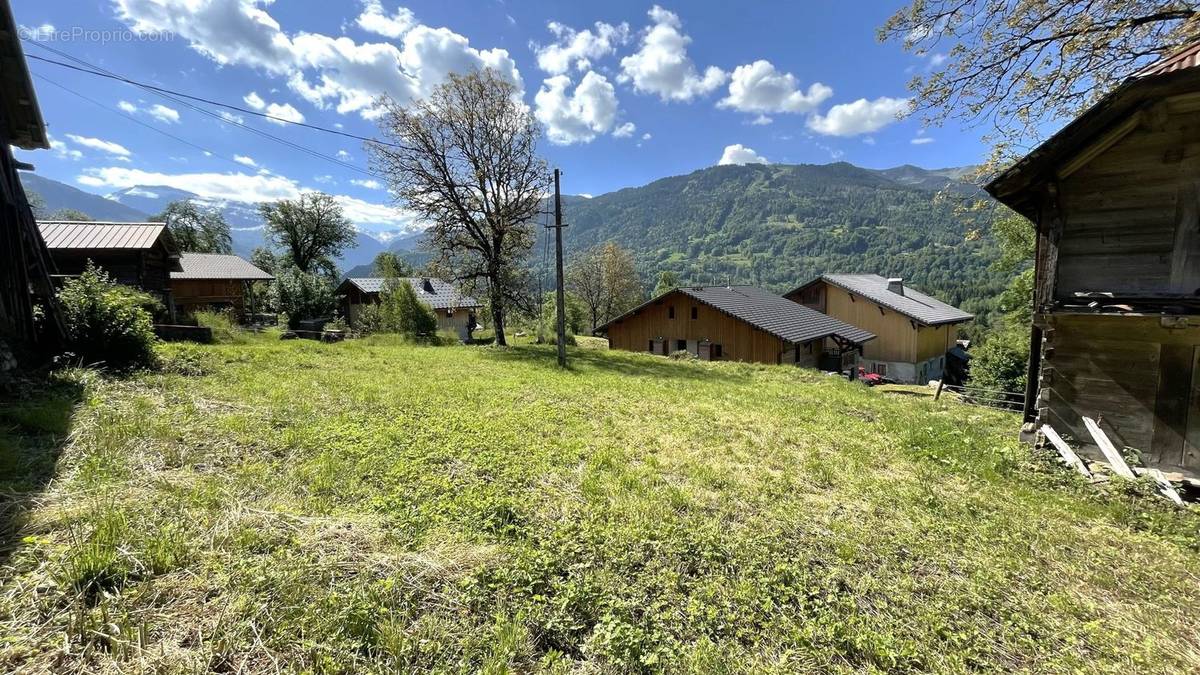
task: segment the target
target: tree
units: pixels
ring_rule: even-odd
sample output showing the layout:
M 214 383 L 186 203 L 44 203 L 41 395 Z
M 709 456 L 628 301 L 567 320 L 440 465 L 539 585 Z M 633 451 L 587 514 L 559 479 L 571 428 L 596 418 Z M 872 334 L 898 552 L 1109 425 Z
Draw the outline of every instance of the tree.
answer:
M 329 317 L 336 310 L 336 299 L 332 280 L 327 275 L 305 272 L 296 267 L 287 267 L 277 273 L 275 282 L 272 287 L 274 298 L 273 304 L 282 312 L 287 314 L 289 328 L 297 328 L 302 320 Z
M 164 211 L 151 218 L 152 221 L 165 223 L 172 236 L 183 252 L 232 254 L 232 240 L 230 228 L 221 213 L 214 209 L 202 209 L 190 200 L 180 200 L 169 203 Z
M 525 292 L 522 265 L 534 242 L 532 224 L 549 186 L 547 164 L 537 156 L 536 145 L 542 131 L 530 111 L 521 101 L 516 86 L 490 69 L 460 75 L 454 74 L 427 97 L 404 107 L 387 97 L 381 98 L 380 132 L 388 142 L 369 145 L 372 168 L 387 179 L 393 194 L 420 218 L 432 224 L 427 231 L 428 246 L 439 255 L 437 263 L 468 288 L 485 285 L 497 344 L 505 345 L 506 306 Z
M 372 266 L 376 274 L 385 278 L 398 278 L 415 276 L 415 271 L 412 265 L 398 256 L 397 254 L 391 251 L 382 251 L 374 258 Z
M 1200 32 L 1200 3 L 1190 0 L 1039 0 L 1023 2 L 997 2 L 993 0 L 916 0 L 896 13 L 879 31 L 880 39 L 900 41 L 907 50 L 930 58 L 931 71 L 913 78 L 909 87 L 915 92 L 914 107 L 931 125 L 953 118 L 972 123 L 988 121 L 995 126 L 998 144 L 994 160 L 1003 161 L 1014 142 L 1038 138 L 1046 123 L 1071 118 L 1139 69 L 1192 41 Z
M 50 214 L 47 220 L 60 221 L 94 221 L 94 219 L 84 212 L 71 208 L 62 208 Z
M 266 224 L 267 236 L 274 245 L 282 249 L 289 262 L 304 273 L 322 273 L 332 277 L 336 276 L 336 260 L 345 249 L 357 246 L 356 233 L 350 221 L 344 216 L 342 208 L 333 196 L 319 192 L 306 192 L 291 200 L 287 199 L 260 205 L 259 211 Z
M 26 200 L 35 218 L 41 220 L 45 218 L 47 205 L 44 198 L 37 192 L 31 190 L 26 192 Z
M 636 305 L 643 296 L 632 253 L 612 242 L 608 243 L 584 251 L 573 259 L 566 273 L 567 284 L 588 309 L 593 329 Z
M 659 272 L 655 286 L 652 292 L 652 297 L 658 297 L 678 287 L 679 287 L 679 276 L 675 272 L 665 270 Z

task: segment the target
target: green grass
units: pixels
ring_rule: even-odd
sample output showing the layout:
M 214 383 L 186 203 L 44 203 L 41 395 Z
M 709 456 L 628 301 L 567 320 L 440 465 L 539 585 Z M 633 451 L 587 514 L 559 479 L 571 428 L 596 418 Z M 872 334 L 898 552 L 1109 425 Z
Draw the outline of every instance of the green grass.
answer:
M 87 378 L 65 441 L 55 405 L 33 397 L 22 412 L 0 415 L 0 444 L 50 438 L 65 444 L 48 486 L 10 480 L 29 506 L 0 566 L 0 670 L 208 672 L 627 671 L 757 672 L 836 671 L 1193 671 L 1200 668 L 1198 518 L 1149 495 L 1141 484 L 1089 487 L 1017 443 L 1015 416 L 896 392 L 876 391 L 808 370 L 680 361 L 580 347 L 571 349 L 572 369 L 556 370 L 553 347 L 421 347 L 379 337 L 334 344 L 246 336 L 244 344 L 165 347 L 165 372 L 122 379 Z

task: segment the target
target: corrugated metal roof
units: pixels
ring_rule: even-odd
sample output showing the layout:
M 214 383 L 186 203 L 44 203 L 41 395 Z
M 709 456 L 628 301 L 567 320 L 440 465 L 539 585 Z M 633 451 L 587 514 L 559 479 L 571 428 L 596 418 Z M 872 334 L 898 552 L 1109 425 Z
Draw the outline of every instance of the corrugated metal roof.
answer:
M 1200 64 L 1200 41 L 1197 42 L 1153 63 L 1131 76 L 1137 78 L 1150 77 L 1195 67 Z
M 715 309 L 792 343 L 802 343 L 831 336 L 835 336 L 857 343 L 863 343 L 877 337 L 871 333 L 762 289 L 751 286 L 716 286 L 712 287 L 682 287 L 662 295 L 599 327 L 599 331 L 640 311 L 647 306 L 676 291 L 683 293 Z
M 873 274 L 824 274 L 819 279 L 804 285 L 787 294 L 789 296 L 819 280 L 825 281 L 927 325 L 937 325 L 949 323 L 958 323 L 974 319 L 973 315 L 918 291 L 908 286 L 904 286 L 902 294 L 889 290 L 887 278 Z
M 237 280 L 270 280 L 275 278 L 241 257 L 234 255 L 195 253 L 182 253 L 180 261 L 182 271 L 171 272 L 171 280 L 191 280 L 214 279 Z
M 161 223 L 138 223 L 59 221 L 39 221 L 38 225 L 48 249 L 71 249 L 90 250 L 111 249 L 134 250 L 151 248 L 164 232 L 165 225 Z
M 457 288 L 448 282 L 439 279 L 418 277 L 402 278 L 411 285 L 415 294 L 420 300 L 434 309 L 446 309 L 479 307 L 480 303 L 473 297 L 461 294 Z M 379 277 L 368 277 L 364 278 L 347 278 L 342 285 L 351 284 L 364 293 L 378 293 L 382 291 L 387 280 Z

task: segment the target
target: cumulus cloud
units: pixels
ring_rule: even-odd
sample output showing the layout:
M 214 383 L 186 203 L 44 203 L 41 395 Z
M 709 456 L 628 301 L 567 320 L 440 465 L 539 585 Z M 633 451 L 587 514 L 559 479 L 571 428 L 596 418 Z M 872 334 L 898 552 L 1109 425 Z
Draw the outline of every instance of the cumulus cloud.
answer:
M 248 156 L 235 154 L 233 157 L 234 161 L 249 167 L 257 167 L 258 165 L 255 160 Z
M 656 5 L 648 13 L 653 23 L 643 34 L 640 49 L 635 53 L 621 60 L 622 73 L 619 81 L 632 83 L 635 90 L 641 93 L 657 94 L 663 101 L 689 101 L 696 97 L 710 92 L 723 84 L 729 75 L 715 66 L 710 66 L 701 74 L 694 63 L 687 54 L 687 45 L 691 42 L 691 38 L 681 33 L 682 23 L 676 14 Z
M 850 103 L 833 105 L 825 115 L 813 115 L 808 121 L 809 128 L 821 134 L 848 137 L 876 131 L 898 120 L 910 110 L 910 99 L 902 98 L 880 97 L 873 100 L 862 98 Z
M 719 165 L 742 165 L 754 163 L 761 164 L 770 164 L 769 160 L 751 148 L 738 144 L 725 146 L 722 156 L 717 163 Z
M 290 122 L 301 123 L 305 121 L 304 115 L 292 105 L 287 103 L 269 103 L 255 92 L 251 91 L 243 97 L 243 101 L 251 108 L 270 116 L 266 121 L 283 126 Z
M 552 21 L 547 23 L 548 30 L 555 35 L 555 42 L 544 46 L 531 42 L 530 47 L 535 53 L 539 69 L 553 75 L 565 74 L 573 68 L 581 71 L 590 69 L 593 60 L 614 53 L 617 47 L 628 43 L 630 30 L 627 23 L 613 25 L 601 22 L 595 22 L 594 29 L 575 30 L 558 22 Z
M 66 134 L 67 138 L 76 144 L 84 147 L 97 150 L 120 157 L 127 157 L 132 154 L 128 149 L 118 143 L 92 137 L 86 137 L 74 134 Z
M 240 115 L 238 115 L 228 111 L 220 111 L 221 118 L 230 123 L 243 124 L 245 119 Z
M 910 143 L 914 145 L 922 145 L 936 142 L 934 138 L 926 136 L 919 136 L 910 140 Z
M 383 189 L 383 185 L 379 181 L 372 179 L 351 179 L 349 182 L 354 185 L 368 189 L 375 190 L 379 190 Z
M 131 114 L 137 112 L 137 106 L 130 102 L 124 100 L 120 100 L 117 105 L 119 109 L 127 113 Z
M 379 94 L 387 94 L 402 104 L 428 93 L 445 79 L 447 74 L 491 67 L 520 87 L 522 82 L 514 60 L 504 49 L 480 50 L 470 46 L 468 39 L 445 28 L 433 28 L 418 24 L 406 29 L 396 42 L 358 42 L 352 39 L 302 31 L 289 34 L 267 10 L 271 3 L 260 0 L 114 0 L 117 16 L 135 31 L 169 31 L 185 41 L 197 52 L 219 64 L 249 67 L 284 79 L 291 90 L 318 108 L 334 107 L 341 114 L 356 112 L 368 118 L 378 113 L 373 102 Z M 368 1 L 362 16 L 367 28 L 380 34 L 401 33 L 408 15 L 399 10 L 389 16 Z
M 50 149 L 60 158 L 75 160 L 79 160 L 84 156 L 82 152 L 76 149 L 69 148 L 66 143 L 53 137 L 53 136 L 47 133 L 47 138 L 49 143 Z
M 760 113 L 760 119 L 764 119 L 766 113 L 805 113 L 813 110 L 832 95 L 833 89 L 817 81 L 803 91 L 799 88 L 796 78 L 790 73 L 779 72 L 768 60 L 758 60 L 753 63 L 739 66 L 732 72 L 727 97 L 718 102 L 718 106 L 750 113 Z
M 178 123 L 180 120 L 180 114 L 177 110 L 161 104 L 155 104 L 148 106 L 143 106 L 124 100 L 120 100 L 117 104 L 118 108 L 122 111 L 129 114 L 142 113 L 168 124 Z
M 356 19 L 358 26 L 364 30 L 391 38 L 401 37 L 415 26 L 417 22 L 412 11 L 403 7 L 398 7 L 392 15 L 387 15 L 381 3 L 377 0 L 366 0 L 363 4 L 365 9 Z
M 636 125 L 631 122 L 625 122 L 612 131 L 612 136 L 619 138 L 624 138 L 631 137 L 636 131 Z
M 535 116 L 547 129 L 547 135 L 551 142 L 562 145 L 590 141 L 600 134 L 606 133 L 613 127 L 618 107 L 618 103 L 613 85 L 602 75 L 590 70 L 583 77 L 573 93 L 567 94 L 572 81 L 568 75 L 559 75 L 546 79 L 535 96 Z

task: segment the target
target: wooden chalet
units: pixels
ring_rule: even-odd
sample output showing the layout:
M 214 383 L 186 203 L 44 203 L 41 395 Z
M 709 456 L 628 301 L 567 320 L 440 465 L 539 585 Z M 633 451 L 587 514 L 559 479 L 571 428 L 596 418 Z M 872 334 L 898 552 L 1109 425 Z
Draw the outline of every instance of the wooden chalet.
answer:
M 947 353 L 956 346 L 958 324 L 974 319 L 972 315 L 905 285 L 903 279 L 887 278 L 873 274 L 825 274 L 787 293 L 786 298 L 875 334 L 877 338 L 865 346 L 857 358 L 858 364 L 866 370 L 903 383 L 925 384 L 932 379 L 941 379 L 946 366 Z
M 12 146 L 28 150 L 49 148 L 49 142 L 19 38 L 20 33 L 7 0 L 0 0 L 0 371 L 15 364 L 11 351 L 21 356 L 39 346 L 48 354 L 63 338 L 61 318 L 57 310 L 51 278 L 52 262 L 42 241 L 18 174 L 18 169 L 31 170 L 31 166 L 17 162 L 12 153 Z M 35 316 L 35 306 L 41 306 L 47 319 L 40 332 Z
M 182 253 L 179 261 L 181 270 L 170 272 L 170 283 L 171 295 L 177 312 L 186 315 L 199 310 L 231 310 L 239 320 L 244 320 L 247 312 L 254 312 L 257 308 L 247 306 L 248 287 L 253 284 L 271 282 L 275 277 L 236 255 L 193 253 Z
M 1085 444 L 1085 451 L 1096 451 L 1082 418 L 1095 418 L 1118 448 L 1123 445 L 1138 449 L 1147 465 L 1194 475 L 1200 472 L 1200 66 L 1199 43 L 1138 73 L 986 186 L 990 194 L 1031 220 L 1036 227 L 1035 308 L 1025 418 L 1039 429 L 1045 423 Z
M 456 286 L 443 280 L 426 277 L 409 277 L 396 280 L 410 285 L 418 299 L 433 310 L 437 318 L 439 330 L 454 330 L 462 340 L 470 339 L 472 332 L 478 327 L 477 313 L 481 305 L 475 298 L 462 294 Z M 379 303 L 381 293 L 385 290 L 388 279 L 380 277 L 345 278 L 336 291 L 339 296 L 340 311 L 351 327 L 355 326 L 363 306 Z
M 180 264 L 181 254 L 168 228 L 162 223 L 135 223 L 68 221 L 39 221 L 39 228 L 60 277 L 74 277 L 82 273 L 90 261 L 111 275 L 116 282 L 146 291 L 163 302 L 169 313 L 173 313 L 173 299 L 171 293 L 171 273 L 183 271 Z
M 595 333 L 607 335 L 610 348 L 664 355 L 685 350 L 704 360 L 728 360 L 774 364 L 791 364 L 840 370 L 843 355 L 861 350 L 862 346 L 875 338 L 874 334 L 759 288 L 749 286 L 680 287 L 661 295 L 597 328 Z M 832 352 L 826 348 L 828 342 L 837 346 Z

